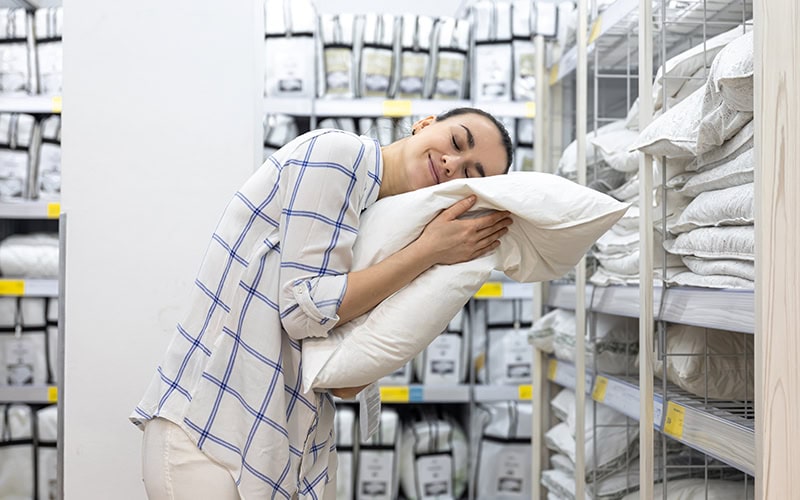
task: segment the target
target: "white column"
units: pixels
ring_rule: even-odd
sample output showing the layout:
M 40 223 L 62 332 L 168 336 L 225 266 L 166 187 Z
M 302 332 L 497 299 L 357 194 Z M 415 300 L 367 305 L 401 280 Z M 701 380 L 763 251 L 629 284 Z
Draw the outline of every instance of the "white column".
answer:
M 141 434 L 127 419 L 157 366 L 172 331 L 186 305 L 185 300 L 214 227 L 229 198 L 260 162 L 262 88 L 263 4 L 255 0 L 231 0 L 226 2 L 69 0 L 65 7 L 64 53 L 63 210 L 67 216 L 66 239 L 65 328 L 66 343 L 64 404 L 64 497 L 68 499 L 143 499 L 140 450 Z
M 755 144 L 757 161 L 755 182 L 756 204 L 756 394 L 757 499 L 793 498 L 800 487 L 800 448 L 797 436 L 800 419 L 800 274 L 800 140 L 800 48 L 797 30 L 800 25 L 800 7 L 796 0 L 763 0 L 754 2 L 755 64 Z

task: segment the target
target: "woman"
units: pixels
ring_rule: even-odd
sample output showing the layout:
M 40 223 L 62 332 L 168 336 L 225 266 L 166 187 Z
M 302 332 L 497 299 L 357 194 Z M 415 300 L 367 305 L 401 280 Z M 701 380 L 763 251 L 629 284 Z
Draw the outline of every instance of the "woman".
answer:
M 131 420 L 144 429 L 143 470 L 146 490 L 152 499 L 335 498 L 335 450 L 333 434 L 333 402 L 329 393 L 301 392 L 301 339 L 326 335 L 329 330 L 363 314 L 434 265 L 464 262 L 494 250 L 511 222 L 508 213 L 500 212 L 473 219 L 458 220 L 475 202 L 473 196 L 456 203 L 432 220 L 416 241 L 377 264 L 364 270 L 349 272 L 360 213 L 378 199 L 458 178 L 497 175 L 507 172 L 512 156 L 509 134 L 493 116 L 474 108 L 458 108 L 435 118 L 430 116 L 413 124 L 412 135 L 382 148 L 371 139 L 336 130 L 312 131 L 293 140 L 270 157 L 233 197 L 214 234 L 195 283 L 188 313 L 177 329 L 164 359 Z M 332 394 L 350 398 L 361 388 L 341 388 Z

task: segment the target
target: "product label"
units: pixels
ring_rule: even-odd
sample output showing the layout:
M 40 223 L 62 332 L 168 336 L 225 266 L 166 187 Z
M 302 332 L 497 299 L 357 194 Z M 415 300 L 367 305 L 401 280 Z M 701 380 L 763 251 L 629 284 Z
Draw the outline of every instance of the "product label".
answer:
M 352 55 L 352 50 L 347 48 L 328 48 L 324 50 L 325 60 L 327 93 L 332 94 L 344 94 L 349 93 L 351 81 Z
M 34 368 L 35 364 L 34 355 L 34 346 L 30 340 L 23 337 L 10 340 L 5 347 L 6 383 L 12 386 L 30 385 L 34 383 Z
M 466 76 L 465 62 L 466 60 L 464 56 L 460 54 L 455 54 L 439 53 L 437 73 L 437 81 L 434 92 L 434 98 L 441 99 L 456 99 L 460 97 L 463 87 L 463 82 Z
M 392 483 L 394 463 L 394 451 L 368 450 L 362 450 L 359 454 L 357 494 L 359 499 L 382 500 L 391 500 L 393 495 L 392 487 Z
M 523 382 L 529 380 L 531 376 L 531 370 L 532 356 L 531 349 L 524 335 L 517 335 L 515 331 L 514 333 L 506 337 L 509 342 L 505 349 L 505 358 L 504 362 L 506 369 L 506 376 L 510 381 Z
M 407 52 L 402 54 L 402 69 L 398 89 L 398 95 L 401 97 L 422 97 L 427 66 L 429 58 L 427 54 L 415 53 L 409 53 Z
M 387 95 L 392 73 L 392 52 L 387 50 L 371 49 L 367 48 L 362 51 L 362 58 L 364 85 L 363 92 L 365 96 L 384 97 Z
M 518 447 L 504 447 L 497 455 L 498 472 L 496 486 L 498 493 L 505 494 L 522 494 L 524 486 L 524 476 L 527 471 L 525 466 L 526 462 L 523 452 L 530 449 L 524 450 Z
M 426 383 L 436 383 L 457 384 L 459 380 L 462 339 L 460 335 L 447 333 L 443 333 L 438 336 L 428 347 L 426 351 L 426 364 L 424 368 L 424 379 Z
M 436 500 L 444 498 L 453 498 L 453 492 L 452 480 L 453 476 L 453 466 L 452 457 L 448 454 L 437 454 L 418 457 L 415 463 L 417 483 L 416 485 L 418 497 L 423 500 Z

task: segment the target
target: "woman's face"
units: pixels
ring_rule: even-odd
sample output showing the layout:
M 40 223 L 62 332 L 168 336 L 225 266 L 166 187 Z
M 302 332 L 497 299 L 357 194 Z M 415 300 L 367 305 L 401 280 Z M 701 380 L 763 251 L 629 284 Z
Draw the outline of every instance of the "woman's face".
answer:
M 406 173 L 410 189 L 414 190 L 459 178 L 472 178 L 503 174 L 506 170 L 507 158 L 500 131 L 490 119 L 477 114 L 470 113 L 450 117 L 442 121 L 437 121 L 432 116 L 416 122 L 413 128 L 414 133 L 408 140 L 404 156 Z

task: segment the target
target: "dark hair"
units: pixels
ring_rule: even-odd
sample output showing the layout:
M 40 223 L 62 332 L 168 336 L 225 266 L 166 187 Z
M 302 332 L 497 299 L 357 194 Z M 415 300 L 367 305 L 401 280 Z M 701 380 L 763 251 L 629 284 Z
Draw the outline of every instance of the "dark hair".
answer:
M 476 114 L 487 118 L 494 124 L 500 133 L 507 156 L 506 172 L 508 172 L 513 159 L 513 148 L 510 136 L 504 125 L 493 115 L 479 108 L 465 107 L 460 107 L 451 109 L 440 114 L 436 117 L 436 121 L 442 121 L 455 116 L 470 114 Z

